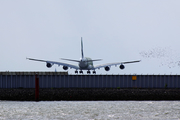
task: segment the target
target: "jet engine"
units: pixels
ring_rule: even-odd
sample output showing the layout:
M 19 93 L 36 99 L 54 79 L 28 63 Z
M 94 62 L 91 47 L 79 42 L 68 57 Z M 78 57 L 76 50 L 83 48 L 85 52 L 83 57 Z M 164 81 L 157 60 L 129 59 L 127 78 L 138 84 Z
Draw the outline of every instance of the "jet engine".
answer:
M 63 69 L 66 70 L 69 68 L 67 66 L 63 66 Z
M 106 66 L 105 69 L 107 71 L 111 70 L 110 69 L 110 67 Z
M 124 69 L 125 67 L 122 63 L 119 67 L 120 69 Z
M 51 63 L 47 63 L 46 65 L 49 69 L 50 67 L 51 69 L 52 65 Z

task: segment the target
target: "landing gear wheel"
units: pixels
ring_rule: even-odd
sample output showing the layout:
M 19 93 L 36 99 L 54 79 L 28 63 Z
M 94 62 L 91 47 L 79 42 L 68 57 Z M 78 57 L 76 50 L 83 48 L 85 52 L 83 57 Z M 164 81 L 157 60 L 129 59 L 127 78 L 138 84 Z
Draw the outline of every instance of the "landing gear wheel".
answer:
M 88 70 L 87 73 L 88 74 L 92 73 Z
M 93 71 L 93 74 L 96 74 L 96 71 Z
M 78 72 L 82 74 L 83 74 L 83 73 L 82 69 L 81 71 Z
M 78 74 L 78 71 L 76 69 L 75 73 Z

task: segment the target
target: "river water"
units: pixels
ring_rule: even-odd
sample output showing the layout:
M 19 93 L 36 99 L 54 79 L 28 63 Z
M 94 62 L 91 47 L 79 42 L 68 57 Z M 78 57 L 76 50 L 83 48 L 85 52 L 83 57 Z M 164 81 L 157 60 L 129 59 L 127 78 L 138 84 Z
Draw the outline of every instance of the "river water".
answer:
M 180 101 L 54 101 L 28 102 L 6 101 L 0 101 L 0 118 L 1 120 L 6 119 L 10 120 L 13 119 L 20 119 L 24 120 L 33 119 L 46 120 L 50 119 L 57 120 L 61 119 L 68 120 L 99 120 L 120 119 L 154 119 L 175 119 L 180 120 Z

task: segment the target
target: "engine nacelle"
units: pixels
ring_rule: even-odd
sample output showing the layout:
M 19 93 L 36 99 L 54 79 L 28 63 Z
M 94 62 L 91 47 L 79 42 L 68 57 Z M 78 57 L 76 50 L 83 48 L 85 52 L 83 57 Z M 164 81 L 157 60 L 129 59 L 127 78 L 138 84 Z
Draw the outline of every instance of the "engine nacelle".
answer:
M 47 63 L 46 65 L 49 69 L 50 67 L 51 69 L 52 65 L 51 63 Z
M 106 66 L 105 69 L 107 71 L 111 70 L 110 69 L 110 67 Z
M 69 68 L 67 66 L 63 66 L 63 69 L 66 70 Z
M 124 69 L 125 67 L 122 63 L 119 67 L 120 69 Z

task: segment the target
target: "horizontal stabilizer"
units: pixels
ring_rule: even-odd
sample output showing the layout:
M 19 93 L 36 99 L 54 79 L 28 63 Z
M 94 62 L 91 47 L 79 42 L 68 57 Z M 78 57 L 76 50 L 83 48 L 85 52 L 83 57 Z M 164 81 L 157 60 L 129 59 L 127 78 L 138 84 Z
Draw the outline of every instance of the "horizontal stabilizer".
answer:
M 62 58 L 60 59 L 63 60 L 64 60 L 76 62 L 81 62 L 78 60 L 66 59 Z
M 96 59 L 94 60 L 87 60 L 90 61 L 101 61 L 103 59 Z

